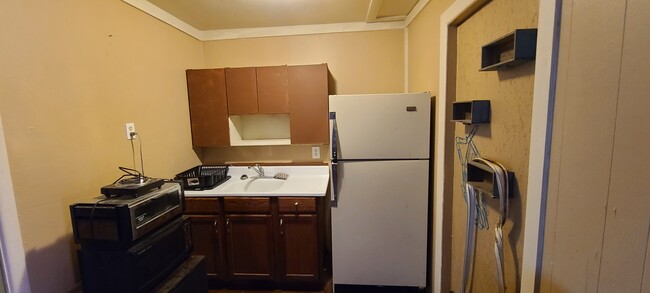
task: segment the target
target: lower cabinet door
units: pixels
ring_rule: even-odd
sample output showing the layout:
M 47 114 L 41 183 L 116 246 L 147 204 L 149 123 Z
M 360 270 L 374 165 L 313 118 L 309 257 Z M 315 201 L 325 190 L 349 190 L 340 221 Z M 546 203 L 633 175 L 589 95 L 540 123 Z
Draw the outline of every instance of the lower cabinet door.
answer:
M 205 264 L 207 275 L 212 278 L 221 279 L 225 278 L 225 270 L 222 245 L 219 224 L 219 217 L 215 216 L 190 216 L 192 233 L 193 249 L 192 255 L 201 255 L 205 256 Z
M 279 258 L 281 278 L 285 281 L 310 282 L 319 280 L 320 276 L 320 254 L 318 226 L 318 219 L 316 215 L 312 214 L 280 214 L 279 232 L 280 236 Z
M 275 279 L 273 224 L 271 215 L 252 215 L 226 214 L 226 220 L 228 265 L 229 277 L 234 280 L 267 280 L 271 281 Z

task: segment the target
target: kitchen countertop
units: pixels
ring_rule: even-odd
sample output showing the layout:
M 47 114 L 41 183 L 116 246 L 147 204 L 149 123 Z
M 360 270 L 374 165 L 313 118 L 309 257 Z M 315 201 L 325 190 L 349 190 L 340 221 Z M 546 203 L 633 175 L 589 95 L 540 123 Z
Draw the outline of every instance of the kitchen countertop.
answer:
M 266 176 L 272 177 L 277 173 L 284 173 L 289 174 L 287 180 L 268 178 L 250 179 L 257 175 L 255 171 L 246 167 L 233 166 L 229 168 L 228 174 L 231 178 L 215 188 L 208 190 L 199 191 L 185 190 L 185 197 L 212 197 L 235 196 L 283 196 L 322 197 L 326 195 L 329 184 L 329 166 L 263 166 L 264 171 Z M 249 179 L 241 180 L 241 176 L 245 174 Z

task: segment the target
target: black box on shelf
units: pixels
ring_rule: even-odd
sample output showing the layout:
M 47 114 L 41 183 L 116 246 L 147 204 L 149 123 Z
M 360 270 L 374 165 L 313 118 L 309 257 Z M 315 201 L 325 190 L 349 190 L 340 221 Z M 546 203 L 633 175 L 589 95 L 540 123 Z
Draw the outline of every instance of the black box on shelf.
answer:
M 479 190 L 492 196 L 493 198 L 497 198 L 501 196 L 496 183 L 496 179 L 494 170 L 488 166 L 480 162 L 472 161 L 467 161 L 467 183 Z M 507 178 L 509 194 L 509 198 L 513 196 L 514 176 L 514 172 L 508 171 Z
M 536 51 L 537 29 L 533 28 L 530 29 L 518 29 L 482 47 L 481 71 L 492 71 L 513 66 L 525 62 L 535 59 Z
M 467 125 L 481 123 L 489 123 L 491 118 L 490 100 L 473 100 L 471 101 L 453 102 L 452 107 L 452 121 L 456 122 L 460 122 Z

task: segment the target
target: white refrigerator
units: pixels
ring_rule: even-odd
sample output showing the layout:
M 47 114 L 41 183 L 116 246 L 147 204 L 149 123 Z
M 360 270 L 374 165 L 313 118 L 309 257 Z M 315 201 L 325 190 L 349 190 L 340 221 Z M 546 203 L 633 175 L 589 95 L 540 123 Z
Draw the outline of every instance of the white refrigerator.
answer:
M 331 163 L 331 213 L 333 285 L 405 286 L 422 288 L 426 286 L 427 239 L 430 128 L 431 97 L 429 93 L 410 94 L 334 95 L 329 96 Z

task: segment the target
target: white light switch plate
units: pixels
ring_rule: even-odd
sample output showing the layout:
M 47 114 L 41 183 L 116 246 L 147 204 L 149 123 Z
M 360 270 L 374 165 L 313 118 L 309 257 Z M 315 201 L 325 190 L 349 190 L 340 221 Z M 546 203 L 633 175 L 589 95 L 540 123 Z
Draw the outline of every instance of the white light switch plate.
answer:
M 319 159 L 321 156 L 320 151 L 320 147 L 318 146 L 313 146 L 312 149 L 312 159 Z

